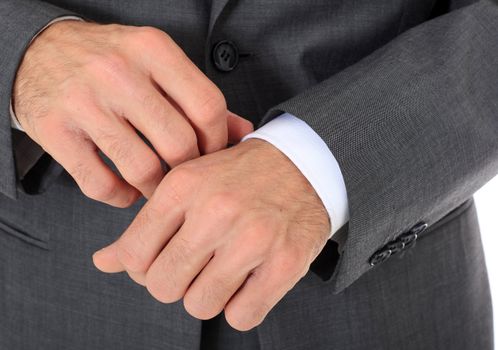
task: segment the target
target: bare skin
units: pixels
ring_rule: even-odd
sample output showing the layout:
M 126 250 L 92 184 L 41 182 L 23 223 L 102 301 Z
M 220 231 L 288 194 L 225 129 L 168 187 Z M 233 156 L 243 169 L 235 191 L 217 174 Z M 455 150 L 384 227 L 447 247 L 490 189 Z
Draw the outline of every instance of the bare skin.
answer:
M 252 139 L 226 150 L 220 151 L 182 164 L 166 175 L 154 194 L 129 227 L 117 241 L 94 254 L 94 263 L 100 270 L 110 273 L 125 271 L 138 283 L 144 285 L 157 300 L 168 304 L 182 298 L 187 311 L 196 318 L 208 320 L 224 310 L 228 324 L 239 330 L 248 330 L 260 324 L 272 308 L 307 272 L 311 263 L 323 248 L 331 230 L 326 210 L 312 187 L 290 160 L 273 146 L 265 141 Z
M 109 273 L 126 271 L 135 282 L 145 286 L 156 300 L 167 303 L 183 299 L 186 310 L 194 317 L 207 320 L 224 310 L 228 322 L 236 329 L 247 330 L 261 323 L 271 309 L 307 272 L 311 263 L 323 248 L 330 231 L 330 224 L 326 210 L 311 185 L 291 161 L 270 143 L 252 139 L 225 150 L 227 143 L 235 143 L 252 130 L 252 124 L 228 112 L 223 96 L 217 87 L 202 74 L 170 37 L 156 29 L 65 21 L 51 26 L 31 44 L 20 67 L 14 89 L 15 112 L 27 133 L 69 171 L 85 194 L 94 199 L 119 207 L 129 206 L 142 194 L 150 198 L 129 227 L 116 242 L 94 254 L 94 263 L 101 270 Z M 122 176 L 113 173 L 98 156 L 100 150 L 114 162 Z M 136 128 L 151 142 L 157 154 L 137 135 Z M 159 160 L 164 159 L 173 169 L 165 175 Z
M 30 46 L 19 69 L 13 91 L 14 107 L 17 116 L 26 133 L 66 169 L 88 197 L 119 207 L 129 206 L 142 194 L 149 198 L 165 175 L 160 163 L 160 157 L 172 167 L 199 156 L 225 148 L 229 142 L 233 143 L 252 130 L 252 124 L 228 111 L 224 97 L 220 91 L 189 59 L 167 34 L 155 28 L 99 24 L 68 20 L 54 24 L 40 34 Z M 112 160 L 121 174 L 122 178 L 110 170 L 98 155 L 99 150 Z M 151 142 L 157 154 L 137 135 L 137 129 Z

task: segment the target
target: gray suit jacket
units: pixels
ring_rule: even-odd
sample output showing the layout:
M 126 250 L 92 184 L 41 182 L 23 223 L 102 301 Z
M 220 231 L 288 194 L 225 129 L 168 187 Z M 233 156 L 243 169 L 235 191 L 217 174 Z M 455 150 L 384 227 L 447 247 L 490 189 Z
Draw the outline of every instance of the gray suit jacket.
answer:
M 319 0 L 314 1 L 210 0 L 134 0 L 0 0 L 0 193 L 0 349 L 112 348 L 127 349 L 193 349 L 198 346 L 201 322 L 188 316 L 180 304 L 162 305 L 150 299 L 145 291 L 122 276 L 102 276 L 91 266 L 90 253 L 119 236 L 143 203 L 126 210 L 116 210 L 85 198 L 66 173 L 62 173 L 45 192 L 30 196 L 18 187 L 11 138 L 9 103 L 16 70 L 32 37 L 48 22 L 62 15 L 75 14 L 94 21 L 155 26 L 169 33 L 191 58 L 223 91 L 231 110 L 261 125 L 285 111 L 303 119 L 324 139 L 341 166 L 348 193 L 351 219 L 341 234 L 344 241 L 340 249 L 331 241 L 314 263 L 311 271 L 280 303 L 257 330 L 262 349 L 450 349 L 492 349 L 492 317 L 487 279 L 472 194 L 498 172 L 498 4 L 490 0 Z M 213 63 L 212 48 L 220 40 L 232 40 L 241 52 L 239 65 L 231 72 L 220 72 Z M 46 175 L 42 169 L 34 178 L 41 179 Z M 400 242 L 408 248 L 397 252 Z

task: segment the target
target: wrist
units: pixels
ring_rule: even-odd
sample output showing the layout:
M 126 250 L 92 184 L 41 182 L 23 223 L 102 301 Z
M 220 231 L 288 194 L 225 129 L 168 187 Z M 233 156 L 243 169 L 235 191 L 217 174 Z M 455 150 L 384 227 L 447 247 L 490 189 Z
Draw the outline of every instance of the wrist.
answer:
M 281 201 L 278 206 L 285 209 L 286 212 L 290 213 L 289 218 L 299 217 L 305 226 L 308 222 L 318 228 L 326 228 L 323 230 L 325 239 L 327 239 L 331 230 L 331 224 L 328 213 L 320 198 L 314 188 L 308 180 L 290 159 L 274 145 L 262 139 L 252 138 L 254 139 L 248 139 L 236 146 L 242 150 L 242 156 L 238 156 L 242 163 L 247 161 L 253 165 L 255 174 L 260 174 L 267 181 L 274 184 L 271 190 L 276 193 L 271 198 L 280 198 Z
M 82 18 L 74 16 L 63 16 L 53 20 L 38 32 L 32 39 L 24 55 L 17 72 L 12 91 L 10 106 L 11 119 L 13 127 L 24 132 L 23 126 L 21 124 L 20 120 L 25 118 L 20 118 L 17 112 L 21 109 L 18 105 L 20 95 L 22 94 L 22 87 L 25 82 L 23 79 L 24 72 L 28 69 L 26 66 L 30 67 L 30 61 L 33 60 L 33 56 L 38 57 L 39 45 L 43 47 L 47 42 L 43 39 L 49 36 L 56 38 L 60 35 L 56 34 L 51 34 L 52 31 L 60 31 L 62 27 L 66 27 L 69 25 L 77 23 L 86 23 Z

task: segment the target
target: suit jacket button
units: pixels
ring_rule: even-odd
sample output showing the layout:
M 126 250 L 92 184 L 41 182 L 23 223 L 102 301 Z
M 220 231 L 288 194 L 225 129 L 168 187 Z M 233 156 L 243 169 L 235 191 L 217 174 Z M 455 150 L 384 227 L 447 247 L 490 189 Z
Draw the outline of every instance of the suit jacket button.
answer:
M 427 229 L 428 225 L 428 224 L 424 222 L 420 222 L 410 229 L 409 233 L 414 233 L 418 235 Z
M 371 255 L 373 256 L 369 259 L 369 264 L 372 266 L 374 266 L 379 264 L 386 260 L 392 255 L 392 251 L 390 249 L 384 248 Z
M 390 243 L 385 247 L 390 250 L 391 250 L 391 255 L 393 255 L 399 252 L 405 248 L 405 244 L 404 242 L 400 240 L 397 240 Z
M 222 40 L 215 44 L 212 51 L 212 58 L 215 66 L 219 71 L 226 72 L 232 71 L 238 64 L 239 60 L 239 52 L 237 46 L 233 42 L 226 40 Z
M 407 232 L 399 237 L 399 241 L 404 243 L 404 249 L 406 249 L 412 247 L 417 239 L 421 233 L 427 229 L 428 225 L 428 224 L 424 222 L 420 222 L 414 226 Z
M 404 245 L 404 250 L 413 246 L 418 237 L 418 234 L 416 233 L 408 232 L 399 237 L 399 241 L 403 243 Z

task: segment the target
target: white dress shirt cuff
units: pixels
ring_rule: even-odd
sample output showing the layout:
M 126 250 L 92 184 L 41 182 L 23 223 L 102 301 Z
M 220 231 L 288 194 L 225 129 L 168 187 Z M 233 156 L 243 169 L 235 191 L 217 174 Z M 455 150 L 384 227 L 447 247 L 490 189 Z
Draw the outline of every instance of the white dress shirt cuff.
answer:
M 65 20 L 76 20 L 83 21 L 83 19 L 79 17 L 75 16 L 62 16 L 55 19 L 50 22 L 45 26 L 31 39 L 30 43 L 40 34 L 47 28 L 51 25 L 57 22 Z M 19 121 L 15 114 L 13 107 L 12 99 L 11 98 L 10 105 L 10 106 L 11 127 L 21 131 L 25 131 L 24 130 L 19 122 Z
M 339 165 L 327 145 L 315 131 L 303 121 L 292 115 L 285 113 L 271 121 L 252 133 L 244 137 L 242 141 L 252 138 L 256 138 L 264 140 L 275 146 L 291 160 L 312 185 L 327 211 L 331 222 L 331 232 L 329 238 L 349 220 L 348 198 L 344 181 Z

